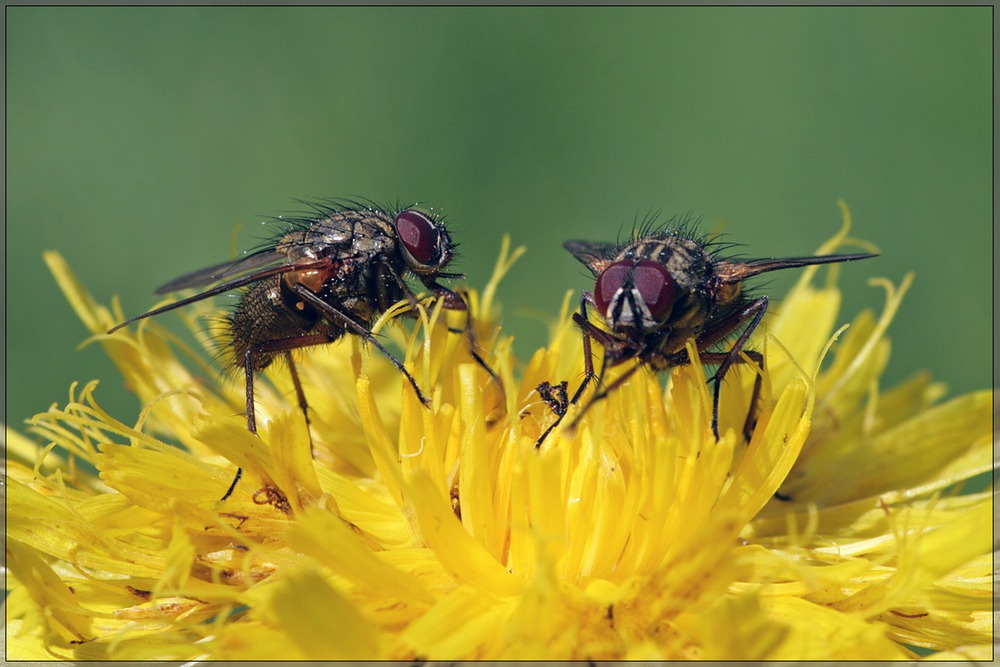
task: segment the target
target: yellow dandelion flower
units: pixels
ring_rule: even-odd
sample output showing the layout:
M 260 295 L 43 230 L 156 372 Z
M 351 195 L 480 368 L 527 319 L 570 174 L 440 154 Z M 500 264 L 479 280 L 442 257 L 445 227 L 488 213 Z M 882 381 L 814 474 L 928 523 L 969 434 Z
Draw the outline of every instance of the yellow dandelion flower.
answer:
M 467 340 L 438 321 L 463 315 L 430 309 L 408 337 L 396 326 L 381 331 L 406 349 L 406 365 L 434 400 L 428 411 L 390 363 L 354 338 L 307 352 L 298 364 L 311 407 L 311 439 L 286 371 L 269 369 L 257 387 L 259 438 L 245 430 L 241 387 L 219 382 L 203 354 L 186 348 L 151 320 L 109 337 L 105 332 L 123 316 L 95 303 L 55 253 L 46 259 L 76 311 L 147 407 L 134 421 L 122 422 L 100 409 L 94 383 L 71 388 L 68 402 L 32 419 L 33 440 L 7 429 L 7 656 L 16 659 L 389 659 L 902 659 L 925 655 L 983 660 L 992 653 L 991 493 L 961 491 L 964 483 L 991 470 L 992 393 L 984 391 L 941 402 L 943 389 L 922 375 L 884 391 L 878 381 L 890 353 L 886 330 L 909 285 L 876 281 L 887 297 L 882 314 L 863 313 L 841 330 L 835 266 L 825 269 L 826 284 L 815 285 L 818 269 L 808 269 L 754 342 L 767 358 L 759 420 L 749 444 L 740 435 L 754 377 L 746 366 L 727 375 L 720 408 L 720 441 L 711 432 L 711 399 L 699 364 L 675 369 L 667 380 L 639 372 L 587 413 L 574 431 L 561 424 L 537 450 L 536 438 L 557 417 L 535 389 L 543 382 L 578 381 L 583 371 L 581 337 L 569 318 L 569 295 L 549 346 L 536 352 L 515 380 L 509 339 L 498 339 L 492 316 L 495 285 L 517 256 L 505 243 L 494 277 L 482 294 L 469 294 L 478 339 L 507 390 L 501 393 L 470 356 Z M 220 502 L 237 465 L 247 472 L 231 497 Z M 194 330 L 209 306 L 198 304 L 183 312 Z M 822 252 L 849 242 L 847 226 Z

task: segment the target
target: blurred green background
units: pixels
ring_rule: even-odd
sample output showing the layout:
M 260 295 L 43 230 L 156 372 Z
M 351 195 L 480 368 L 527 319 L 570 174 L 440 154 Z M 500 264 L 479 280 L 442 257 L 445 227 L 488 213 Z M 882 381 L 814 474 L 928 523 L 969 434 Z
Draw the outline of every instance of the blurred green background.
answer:
M 152 290 L 172 277 L 228 258 L 233 227 L 244 222 L 239 249 L 257 244 L 260 217 L 298 209 L 295 197 L 361 195 L 381 201 L 417 201 L 446 210 L 471 286 L 483 287 L 504 233 L 529 250 L 500 288 L 505 327 L 525 360 L 548 332 L 537 313 L 556 314 L 566 291 L 593 287 L 592 279 L 560 246 L 568 238 L 611 240 L 649 212 L 702 215 L 706 230 L 725 220 L 728 239 L 746 244 L 746 256 L 808 255 L 840 228 L 839 196 L 854 212 L 854 233 L 879 245 L 882 258 L 842 268 L 846 322 L 862 307 L 882 308 L 884 292 L 865 283 L 873 275 L 899 282 L 910 269 L 917 279 L 890 331 L 893 347 L 887 383 L 925 367 L 957 393 L 990 386 L 992 289 L 992 8 L 112 8 L 19 8 L 7 8 L 7 420 L 14 424 L 66 397 L 71 380 L 103 379 L 97 397 L 116 417 L 132 423 L 137 406 L 98 346 L 74 350 L 86 335 L 42 263 L 42 250 L 58 249 L 101 303 L 119 293 L 127 313 L 138 314 L 153 304 Z M 771 277 L 767 293 L 780 297 L 798 273 Z

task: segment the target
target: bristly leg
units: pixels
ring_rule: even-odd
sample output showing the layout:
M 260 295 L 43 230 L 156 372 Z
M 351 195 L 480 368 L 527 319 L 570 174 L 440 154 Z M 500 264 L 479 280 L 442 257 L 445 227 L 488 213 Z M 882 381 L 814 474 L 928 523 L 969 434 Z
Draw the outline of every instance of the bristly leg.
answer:
M 502 413 L 500 419 L 506 414 L 507 406 L 505 386 L 498 374 L 478 352 L 479 347 L 475 332 L 475 328 L 471 312 L 468 308 L 467 302 L 463 297 L 446 287 L 435 284 L 435 287 L 444 292 L 449 292 L 455 295 L 462 304 L 467 314 L 465 325 L 461 333 L 466 334 L 470 354 L 476 363 L 487 373 L 491 380 L 497 387 L 500 393 L 500 398 Z
M 557 417 L 545 430 L 536 441 L 535 448 L 539 449 L 551 431 L 560 424 L 570 406 L 577 404 L 587 386 L 594 379 L 599 387 L 606 363 L 606 357 L 602 364 L 600 375 L 595 372 L 593 362 L 591 341 L 592 331 L 596 331 L 601 337 L 606 335 L 598 329 L 594 329 L 587 319 L 587 297 L 585 293 L 581 298 L 580 311 L 573 314 L 573 319 L 581 328 L 584 359 L 584 378 L 571 399 L 562 406 L 561 411 L 556 409 L 543 393 L 542 385 L 539 385 L 538 390 L 543 400 L 556 413 Z M 559 386 L 568 386 L 568 382 L 563 381 Z M 541 383 L 549 387 L 553 387 L 549 382 Z M 566 395 L 565 388 L 561 392 L 564 399 Z M 574 421 L 571 426 L 575 426 L 579 416 Z
M 432 280 L 427 280 L 424 284 L 433 293 L 434 297 L 441 299 L 445 310 L 465 312 L 467 316 L 463 328 L 447 327 L 449 333 L 464 334 L 467 338 L 469 353 L 473 359 L 487 374 L 500 391 L 503 414 L 506 415 L 506 390 L 501 378 L 478 351 L 479 346 L 475 334 L 471 313 L 468 307 L 466 298 L 457 292 Z M 404 316 L 415 316 L 421 306 L 418 300 L 407 287 L 407 293 L 411 303 L 411 309 L 401 314 Z M 464 274 L 449 274 L 445 277 L 464 278 Z
M 748 443 L 751 439 L 756 422 L 755 415 L 762 385 L 763 376 L 757 371 L 748 412 L 743 427 L 743 435 Z M 721 392 L 722 377 L 716 372 L 707 382 L 714 382 L 713 395 L 712 430 L 716 440 L 720 439 L 718 428 L 718 416 Z M 703 365 L 723 365 L 731 355 L 730 351 L 715 353 L 706 352 L 698 354 Z M 760 352 L 744 349 L 742 354 L 745 354 L 763 370 L 764 357 Z M 746 363 L 743 358 L 739 357 L 732 363 Z
M 299 284 L 292 287 L 294 292 L 300 296 L 311 306 L 334 322 L 338 323 L 376 347 L 408 380 L 418 398 L 425 407 L 430 408 L 431 404 L 430 399 L 425 396 L 414 378 L 399 360 L 375 338 L 371 331 L 303 285 Z
M 290 354 L 291 350 L 330 343 L 329 335 L 321 334 L 309 334 L 305 336 L 254 343 L 248 347 L 244 356 L 246 412 L 247 429 L 257 436 L 255 409 L 254 375 L 256 368 L 255 357 L 259 355 L 271 355 L 283 352 L 289 365 L 297 395 L 299 404 L 304 416 L 312 450 L 312 441 L 309 426 L 308 407 L 295 366 Z M 231 496 L 242 476 L 242 469 L 238 468 L 233 480 L 220 501 L 225 501 Z
M 504 416 L 506 412 L 506 390 L 501 378 L 478 351 L 479 345 L 476 337 L 474 324 L 468 304 L 467 299 L 457 292 L 434 281 L 424 283 L 436 296 L 444 301 L 444 309 L 466 312 L 466 319 L 463 327 L 459 329 L 448 327 L 449 333 L 464 334 L 467 338 L 469 352 L 473 359 L 487 374 L 499 390 L 501 398 L 501 405 Z
M 302 412 L 306 428 L 307 435 L 310 442 L 310 451 L 313 456 L 315 455 L 315 450 L 311 432 L 311 421 L 309 415 L 309 407 L 300 379 L 298 372 L 290 351 L 285 353 L 285 359 L 289 369 L 296 394 L 298 404 Z
M 704 331 L 696 340 L 696 344 L 702 364 L 711 365 L 718 364 L 719 368 L 709 380 L 715 382 L 713 394 L 712 431 L 717 441 L 721 438 L 718 429 L 718 415 L 722 381 L 732 364 L 745 362 L 740 354 L 753 331 L 758 327 L 764 316 L 768 307 L 768 297 L 761 296 L 720 320 Z M 718 343 L 749 319 L 750 321 L 727 353 L 705 352 L 706 348 Z M 752 431 L 748 430 L 760 391 L 761 376 L 757 374 L 749 413 L 742 430 L 749 441 Z M 746 350 L 748 355 L 763 368 L 763 354 Z
M 308 431 L 309 420 L 307 412 L 307 404 L 294 365 L 291 361 L 289 352 L 296 349 L 327 344 L 331 342 L 329 335 L 321 333 L 314 333 L 290 338 L 278 339 L 254 343 L 247 348 L 244 360 L 246 384 L 246 410 L 247 428 L 252 433 L 257 434 L 254 400 L 254 375 L 257 365 L 254 360 L 257 355 L 272 355 L 276 353 L 285 353 L 290 363 L 300 405 L 305 416 Z M 421 403 L 426 407 L 430 407 L 430 402 L 421 391 L 416 381 L 402 363 L 397 360 L 374 336 L 369 330 L 302 285 L 295 285 L 293 290 L 321 312 L 332 320 L 356 333 L 379 349 L 408 380 Z M 238 469 L 233 481 L 221 499 L 223 501 L 231 496 L 242 474 L 242 470 Z

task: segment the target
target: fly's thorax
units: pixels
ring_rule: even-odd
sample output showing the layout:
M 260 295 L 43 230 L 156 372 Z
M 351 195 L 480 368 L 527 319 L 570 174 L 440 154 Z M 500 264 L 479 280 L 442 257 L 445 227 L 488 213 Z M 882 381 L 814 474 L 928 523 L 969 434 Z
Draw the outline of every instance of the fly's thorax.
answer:
M 314 221 L 308 225 L 288 231 L 276 245 L 276 250 L 286 255 L 290 262 L 307 261 L 328 258 L 337 259 L 387 257 L 393 255 L 395 248 L 392 221 L 384 214 L 378 211 L 366 210 L 354 211 L 348 210 L 337 212 Z
M 664 267 L 681 290 L 694 290 L 699 288 L 712 271 L 712 258 L 697 241 L 681 236 L 652 236 L 636 240 L 626 245 L 616 259 L 650 260 Z
M 357 211 L 339 211 L 314 222 L 307 228 L 293 230 L 283 237 L 277 249 L 288 256 L 288 262 L 319 262 L 321 266 L 285 273 L 281 283 L 287 292 L 292 292 L 297 285 L 305 287 L 340 313 L 358 322 L 368 322 L 404 296 L 399 284 L 407 269 L 397 249 L 392 218 L 379 211 L 365 209 Z M 287 302 L 294 308 L 310 308 L 296 296 Z

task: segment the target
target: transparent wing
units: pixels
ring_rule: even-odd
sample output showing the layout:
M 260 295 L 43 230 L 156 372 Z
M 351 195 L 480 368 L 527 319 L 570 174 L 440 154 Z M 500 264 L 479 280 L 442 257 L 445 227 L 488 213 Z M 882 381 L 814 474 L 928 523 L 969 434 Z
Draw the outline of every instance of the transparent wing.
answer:
M 172 280 L 156 289 L 155 294 L 164 294 L 185 289 L 200 288 L 228 279 L 251 273 L 255 273 L 268 268 L 288 263 L 288 256 L 273 249 L 266 249 L 247 254 L 242 257 L 189 273 Z
M 565 241 L 564 246 L 574 257 L 585 265 L 595 276 L 600 275 L 609 264 L 614 256 L 618 252 L 619 246 L 613 243 L 576 240 Z
M 756 275 L 770 271 L 824 264 L 853 261 L 875 257 L 879 255 L 868 253 L 848 254 L 785 258 L 769 258 L 753 259 L 741 262 L 728 261 L 720 262 L 714 270 L 724 283 L 736 283 Z
M 289 263 L 285 260 L 280 263 L 264 262 L 271 265 L 251 271 L 244 262 L 238 269 L 231 269 L 229 275 L 242 274 L 215 285 L 209 289 L 181 300 L 144 313 L 119 324 L 108 331 L 111 333 L 133 322 L 176 309 L 259 281 L 269 277 L 295 271 L 324 270 L 329 269 L 334 262 L 330 257 L 307 262 Z M 217 267 L 211 267 L 180 278 L 164 287 L 171 287 L 170 291 L 183 288 L 175 285 L 195 286 L 206 276 L 212 276 L 209 282 L 218 282 L 213 276 L 226 275 L 227 267 L 231 267 L 231 263 Z M 284 255 L 270 252 L 267 254 L 276 254 L 283 260 L 287 259 Z M 213 268 L 221 268 L 220 272 L 213 272 Z

